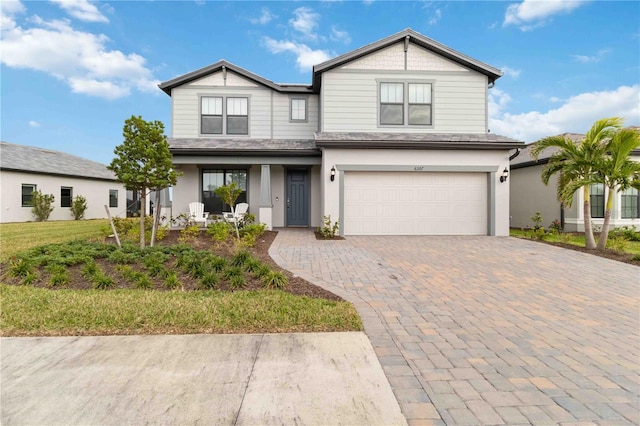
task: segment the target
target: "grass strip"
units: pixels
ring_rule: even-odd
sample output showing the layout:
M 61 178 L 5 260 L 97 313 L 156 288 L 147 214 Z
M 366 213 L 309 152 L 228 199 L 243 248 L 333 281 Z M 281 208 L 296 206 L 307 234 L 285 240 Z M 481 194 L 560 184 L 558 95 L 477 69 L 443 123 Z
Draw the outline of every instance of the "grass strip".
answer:
M 544 241 L 549 242 L 555 242 L 569 244 L 582 247 L 585 247 L 585 240 L 584 235 L 574 234 L 559 234 L 552 233 L 548 234 L 545 234 Z M 631 254 L 640 254 L 640 242 L 636 241 L 626 241 L 625 244 L 624 252 Z M 530 239 L 531 232 L 518 229 L 510 229 L 510 236 L 519 238 Z M 609 245 L 614 237 L 612 231 L 609 235 Z
M 11 256 L 28 249 L 39 246 L 54 243 L 59 243 L 81 239 L 85 240 L 101 236 L 101 228 L 110 224 L 107 219 L 96 219 L 94 220 L 66 221 L 11 223 L 0 224 L 0 261 L 5 261 Z
M 212 291 L 170 292 L 131 290 L 54 290 L 0 284 L 2 307 L 0 314 L 0 334 L 6 336 L 118 335 L 143 334 L 245 333 L 321 332 L 332 331 L 361 331 L 363 327 L 355 308 L 349 303 L 297 296 L 277 290 L 247 291 L 233 293 Z

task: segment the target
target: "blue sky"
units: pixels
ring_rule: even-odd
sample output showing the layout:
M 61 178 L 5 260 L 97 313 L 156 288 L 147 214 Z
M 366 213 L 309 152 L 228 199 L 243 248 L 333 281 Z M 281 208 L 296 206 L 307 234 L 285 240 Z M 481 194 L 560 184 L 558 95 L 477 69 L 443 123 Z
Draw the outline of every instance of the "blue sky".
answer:
M 490 91 L 490 129 L 495 133 L 531 142 L 541 137 L 567 132 L 584 133 L 597 118 L 623 116 L 627 125 L 640 125 L 640 2 L 586 1 L 399 2 L 375 1 L 262 2 L 157 1 L 1 1 L 1 98 L 0 139 L 8 142 L 60 150 L 104 163 L 111 162 L 114 147 L 122 142 L 122 125 L 133 114 L 165 123 L 166 134 L 170 137 L 170 98 L 156 87 L 158 83 L 224 59 L 273 81 L 293 83 L 311 83 L 311 66 L 409 27 L 456 50 L 498 68 L 505 73 Z

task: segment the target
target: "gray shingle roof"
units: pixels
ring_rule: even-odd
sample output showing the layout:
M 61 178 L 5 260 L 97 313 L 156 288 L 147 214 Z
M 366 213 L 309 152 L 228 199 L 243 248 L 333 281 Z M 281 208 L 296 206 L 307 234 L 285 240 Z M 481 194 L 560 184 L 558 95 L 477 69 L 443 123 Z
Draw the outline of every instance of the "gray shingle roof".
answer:
M 331 132 L 320 132 L 315 134 L 317 146 L 335 147 L 390 148 L 401 148 L 454 149 L 510 149 L 524 146 L 524 142 L 491 133 L 483 134 L 448 133 L 444 134 L 438 133 L 418 133 L 414 134 L 400 133 Z
M 86 178 L 108 180 L 116 180 L 114 173 L 108 170 L 105 165 L 73 155 L 61 152 L 41 148 L 8 143 L 6 142 L 0 142 L 0 169 L 57 175 L 74 176 Z
M 185 138 L 169 138 L 170 151 L 174 154 L 179 154 L 202 153 L 211 152 L 220 155 L 235 155 L 242 154 L 246 155 L 257 154 L 263 155 L 267 154 L 272 155 L 320 155 L 320 150 L 317 148 L 314 140 L 290 140 L 268 139 L 243 139 Z

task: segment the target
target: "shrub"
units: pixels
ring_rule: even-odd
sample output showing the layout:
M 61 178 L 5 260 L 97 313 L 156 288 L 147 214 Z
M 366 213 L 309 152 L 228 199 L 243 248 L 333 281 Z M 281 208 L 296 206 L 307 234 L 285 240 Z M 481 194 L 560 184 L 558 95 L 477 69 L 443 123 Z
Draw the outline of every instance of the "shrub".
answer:
M 164 283 L 165 287 L 171 289 L 175 289 L 181 287 L 182 285 L 178 278 L 177 274 L 174 272 L 170 272 L 166 277 Z
M 267 288 L 271 288 L 284 289 L 288 284 L 288 278 L 282 272 L 276 271 L 270 271 L 269 273 L 261 278 L 263 285 Z
M 549 229 L 553 232 L 557 234 L 559 234 L 561 231 L 562 233 L 563 228 L 559 220 L 556 219 L 550 224 Z
M 38 278 L 38 274 L 35 272 L 28 272 L 24 277 L 22 281 L 22 285 L 33 285 Z
M 244 265 L 245 269 L 249 272 L 254 273 L 262 266 L 262 264 L 258 259 L 252 258 L 246 261 Z
M 251 254 L 248 251 L 244 250 L 239 250 L 233 257 L 230 263 L 234 266 L 240 267 L 244 266 L 246 262 L 252 258 Z
M 545 236 L 545 229 L 541 224 L 543 220 L 539 211 L 530 218 L 534 224 L 533 230 L 531 231 L 530 236 L 532 239 L 539 240 L 544 240 Z
M 322 226 L 317 229 L 317 232 L 325 239 L 334 239 L 339 229 L 339 222 L 337 221 L 332 224 L 330 215 L 326 216 L 323 216 Z
M 114 217 L 112 220 L 120 239 L 123 241 L 138 242 L 140 237 L 139 228 L 140 224 L 138 218 L 126 218 Z M 153 224 L 153 216 L 146 216 L 144 224 L 145 232 L 145 239 L 150 241 Z M 157 229 L 156 237 L 156 241 L 160 241 L 166 237 L 168 230 L 167 226 L 162 226 Z M 112 231 L 109 225 L 102 228 L 102 234 L 106 236 L 110 235 Z
M 253 273 L 256 278 L 262 278 L 269 274 L 269 273 L 273 271 L 271 269 L 269 266 L 262 264 L 264 265 L 259 266 Z
M 218 222 L 215 222 L 208 225 L 206 233 L 211 236 L 214 240 L 218 242 L 222 242 L 227 240 L 232 231 L 230 223 L 222 221 Z
M 39 191 L 35 190 L 32 194 L 32 213 L 36 220 L 41 222 L 47 220 L 54 209 L 54 203 L 55 199 L 54 195 L 50 194 L 43 194 Z
M 82 269 L 82 274 L 85 278 L 89 279 L 89 278 L 94 276 L 98 271 L 98 267 L 95 261 L 91 260 L 91 261 L 85 263 Z
M 230 286 L 233 288 L 240 288 L 244 286 L 245 284 L 245 280 L 243 275 L 235 275 L 230 278 Z
M 130 264 L 135 263 L 138 259 L 138 255 L 135 253 L 129 253 L 125 251 L 125 250 L 121 248 L 114 251 L 109 255 L 107 259 L 112 262 L 119 264 Z
M 236 266 L 232 266 L 228 267 L 223 271 L 223 275 L 225 279 L 230 280 L 235 276 L 242 276 L 243 274 L 242 270 L 240 267 Z
M 79 220 L 84 218 L 87 207 L 88 209 L 86 197 L 79 195 L 74 197 L 71 205 L 70 212 L 74 219 L 75 220 Z
M 621 252 L 625 252 L 626 249 L 628 245 L 627 241 L 623 235 L 615 235 L 614 237 L 609 239 L 607 243 L 607 247 L 615 251 Z
M 105 289 L 113 287 L 115 284 L 112 278 L 108 276 L 101 272 L 100 272 L 95 275 L 93 281 L 92 279 L 94 289 Z
M 213 289 L 217 287 L 220 281 L 220 276 L 215 272 L 211 271 L 204 274 L 202 278 L 200 279 L 199 284 L 201 288 L 206 289 Z
M 137 277 L 134 283 L 134 286 L 139 289 L 148 289 L 153 287 L 153 283 L 148 275 L 147 275 L 143 273 L 138 273 Z
M 197 225 L 193 225 L 187 227 L 180 231 L 180 235 L 178 239 L 179 242 L 184 243 L 193 242 L 198 237 L 200 233 L 200 229 Z
M 620 237 L 625 239 L 629 241 L 640 241 L 640 232 L 637 232 L 633 226 L 626 226 L 622 227 L 617 227 L 612 230 L 612 237 Z
M 251 223 L 246 225 L 240 230 L 240 234 L 243 242 L 247 247 L 251 247 L 255 245 L 255 241 L 259 236 L 263 235 L 266 230 L 266 224 L 255 224 Z
M 25 259 L 20 258 L 15 260 L 10 261 L 9 266 L 9 272 L 11 276 L 16 277 L 26 277 L 29 273 L 33 272 L 33 264 Z

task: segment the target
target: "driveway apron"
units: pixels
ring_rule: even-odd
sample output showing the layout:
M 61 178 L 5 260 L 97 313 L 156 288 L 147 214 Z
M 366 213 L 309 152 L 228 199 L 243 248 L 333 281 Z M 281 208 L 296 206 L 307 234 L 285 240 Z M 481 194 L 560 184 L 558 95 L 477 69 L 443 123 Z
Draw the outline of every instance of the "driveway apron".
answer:
M 398 237 L 355 236 L 339 241 L 318 241 L 310 230 L 281 229 L 269 252 L 275 261 L 295 274 L 332 291 L 354 304 L 363 319 L 365 329 L 405 416 L 410 424 L 640 424 L 640 268 L 583 253 L 525 240 L 506 237 L 444 237 L 422 236 Z

